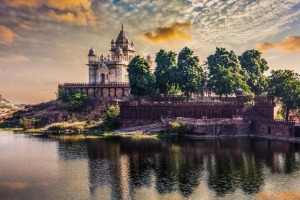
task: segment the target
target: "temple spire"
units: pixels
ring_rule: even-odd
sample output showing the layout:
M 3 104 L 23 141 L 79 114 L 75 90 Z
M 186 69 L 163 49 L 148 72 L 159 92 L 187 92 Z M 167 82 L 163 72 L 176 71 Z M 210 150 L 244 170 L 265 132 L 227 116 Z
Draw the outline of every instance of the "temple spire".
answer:
M 123 23 L 122 25 L 122 32 L 123 30 Z

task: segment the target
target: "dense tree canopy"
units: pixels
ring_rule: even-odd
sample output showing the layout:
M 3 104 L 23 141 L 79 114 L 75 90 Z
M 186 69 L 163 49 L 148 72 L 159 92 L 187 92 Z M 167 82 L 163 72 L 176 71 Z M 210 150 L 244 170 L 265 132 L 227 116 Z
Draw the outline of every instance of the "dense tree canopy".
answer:
M 131 92 L 132 95 L 136 96 L 140 96 L 153 95 L 155 92 L 155 76 L 151 73 L 149 65 L 145 59 L 139 56 L 135 56 L 131 61 L 129 64 L 127 69 L 129 77 Z
M 155 61 L 157 65 L 154 74 L 156 79 L 156 83 L 159 93 L 167 94 L 171 89 L 175 82 L 173 73 L 176 63 L 176 56 L 175 52 L 169 51 L 171 52 L 166 52 L 166 51 L 162 49 L 156 54 L 156 58 Z
M 176 80 L 178 81 L 179 88 L 184 92 L 185 96 L 190 97 L 191 93 L 199 93 L 201 90 L 203 86 L 206 81 L 206 75 L 203 69 L 199 64 L 199 59 L 197 56 L 193 56 L 193 51 L 186 47 L 184 48 L 183 48 L 179 54 L 178 59 Z
M 295 109 L 299 109 L 300 107 L 300 75 L 290 70 L 275 70 L 277 71 L 272 70 L 271 72 L 270 81 L 270 86 L 274 88 L 274 95 L 279 98 L 279 99 L 283 104 L 286 110 L 286 120 L 288 120 L 289 112 L 290 110 Z
M 247 83 L 251 89 L 252 92 L 256 95 L 260 95 L 266 90 L 267 86 L 267 79 L 265 75 L 264 76 L 264 72 L 268 70 L 269 68 L 267 64 L 267 61 L 261 57 L 261 52 L 260 52 L 256 50 L 246 50 L 240 57 L 239 55 L 239 60 L 242 67 L 242 68 L 246 70 L 249 76 L 248 80 L 247 78 Z
M 211 90 L 221 97 L 225 94 L 227 96 L 234 93 L 238 88 L 242 88 L 246 93 L 250 93 L 250 89 L 246 82 L 248 78 L 246 71 L 242 69 L 238 58 L 233 51 L 228 51 L 224 48 L 216 48 L 215 54 L 211 55 L 207 58 L 207 63 L 209 71 L 209 75 L 208 86 Z
M 59 90 L 57 95 L 57 99 L 65 103 L 67 103 L 70 110 L 79 111 L 88 103 L 88 97 L 86 93 L 87 92 L 75 90 Z

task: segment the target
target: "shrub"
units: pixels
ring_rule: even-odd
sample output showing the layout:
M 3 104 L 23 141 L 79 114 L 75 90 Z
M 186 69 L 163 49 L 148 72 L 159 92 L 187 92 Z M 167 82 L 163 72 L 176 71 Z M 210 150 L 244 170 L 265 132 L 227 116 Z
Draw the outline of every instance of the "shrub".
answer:
M 188 129 L 186 124 L 181 124 L 177 122 L 171 122 L 169 123 L 170 127 L 168 130 L 169 133 L 175 133 L 180 135 L 188 133 Z
M 19 124 L 22 128 L 27 129 L 29 129 L 36 128 L 39 122 L 39 120 L 34 118 L 21 118 Z
M 106 115 L 104 116 L 103 123 L 108 130 L 111 130 L 116 129 L 120 127 L 120 109 L 119 105 L 115 105 L 117 106 L 110 106 L 108 110 Z
M 67 103 L 69 109 L 75 111 L 81 111 L 88 102 L 88 97 L 86 93 L 82 91 L 73 90 L 69 90 L 63 91 L 65 90 L 60 90 L 57 94 L 57 99 L 65 103 Z

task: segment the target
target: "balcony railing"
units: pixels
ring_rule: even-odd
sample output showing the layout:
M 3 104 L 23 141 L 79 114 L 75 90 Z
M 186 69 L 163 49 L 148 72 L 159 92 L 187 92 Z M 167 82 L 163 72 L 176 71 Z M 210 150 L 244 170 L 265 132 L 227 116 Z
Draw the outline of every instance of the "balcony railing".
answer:
M 60 84 L 59 87 L 112 87 L 119 86 L 128 87 L 130 86 L 129 83 L 123 82 L 115 82 L 111 83 L 68 83 Z

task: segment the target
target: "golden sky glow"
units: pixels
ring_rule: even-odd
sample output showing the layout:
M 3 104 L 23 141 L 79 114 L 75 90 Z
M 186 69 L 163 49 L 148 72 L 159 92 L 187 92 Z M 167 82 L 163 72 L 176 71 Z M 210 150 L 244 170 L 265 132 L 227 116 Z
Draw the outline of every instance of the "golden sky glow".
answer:
M 145 34 L 141 37 L 147 41 L 156 43 L 167 42 L 173 42 L 177 43 L 179 41 L 186 41 L 191 40 L 192 37 L 191 32 L 190 34 L 192 28 L 190 22 L 180 23 L 176 22 L 170 26 L 160 27 L 156 28 L 154 31 L 145 33 Z
M 276 49 L 287 52 L 300 52 L 300 36 L 287 36 L 283 42 L 273 43 L 268 42 L 264 43 L 261 43 L 257 46 L 260 51 L 267 51 L 272 49 Z
M 98 55 L 109 54 L 110 41 L 116 38 L 123 24 L 129 39 L 134 41 L 137 54 L 144 56 L 151 54 L 153 58 L 160 48 L 178 52 L 185 46 L 189 46 L 200 58 L 203 63 L 207 57 L 215 51 L 215 47 L 223 47 L 236 52 L 239 56 L 244 50 L 257 48 L 263 51 L 263 55 L 269 63 L 270 69 L 292 69 L 300 73 L 299 39 L 300 27 L 300 0 L 227 0 L 130 0 L 3 0 L 0 7 L 0 94 L 15 103 L 35 103 L 54 99 L 58 83 L 71 82 L 88 82 L 87 56 L 88 50 L 93 46 Z

